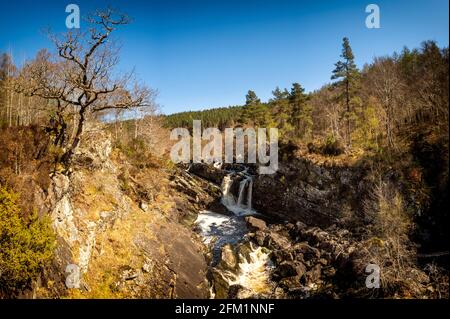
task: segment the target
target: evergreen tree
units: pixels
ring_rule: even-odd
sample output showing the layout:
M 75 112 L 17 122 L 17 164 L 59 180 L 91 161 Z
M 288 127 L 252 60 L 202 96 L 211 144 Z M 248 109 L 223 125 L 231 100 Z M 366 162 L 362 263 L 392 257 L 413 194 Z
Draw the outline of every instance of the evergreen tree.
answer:
M 359 72 L 354 61 L 354 56 L 347 37 L 343 38 L 341 60 L 336 63 L 331 80 L 339 80 L 336 84 L 343 87 L 343 93 L 340 97 L 341 102 L 343 99 L 345 106 L 345 110 L 344 117 L 346 121 L 346 128 L 347 144 L 351 146 L 351 123 L 354 117 L 351 103 L 356 94 L 359 80 Z
M 234 127 L 236 123 L 241 121 L 242 106 L 232 106 L 228 107 L 218 108 L 199 111 L 194 111 L 182 112 L 165 116 L 164 119 L 165 126 L 171 128 L 181 127 L 188 128 L 192 128 L 192 120 L 201 120 L 204 127 L 216 127 L 222 130 L 227 127 Z
M 291 109 L 291 124 L 295 129 L 297 138 L 298 137 L 304 138 L 309 136 L 312 130 L 312 112 L 311 105 L 308 103 L 309 99 L 308 95 L 304 93 L 304 88 L 298 83 L 293 83 L 289 97 L 289 101 Z
M 269 101 L 274 118 L 274 124 L 280 131 L 281 139 L 289 135 L 289 133 L 293 131 L 293 128 L 290 122 L 290 114 L 289 95 L 289 91 L 286 89 L 282 90 L 278 87 L 272 91 L 273 97 Z
M 271 102 L 275 102 L 283 100 L 288 98 L 289 97 L 289 93 L 287 89 L 284 89 L 283 91 L 278 87 L 276 87 L 276 89 L 272 91 L 273 97 L 270 101 Z
M 242 119 L 242 124 L 252 123 L 256 126 L 264 126 L 265 122 L 266 122 L 267 108 L 264 107 L 254 91 L 249 90 L 246 96 L 246 102 L 243 110 Z
M 251 106 L 255 105 L 260 104 L 261 101 L 260 100 L 257 96 L 255 92 L 251 90 L 249 90 L 246 96 L 246 106 Z

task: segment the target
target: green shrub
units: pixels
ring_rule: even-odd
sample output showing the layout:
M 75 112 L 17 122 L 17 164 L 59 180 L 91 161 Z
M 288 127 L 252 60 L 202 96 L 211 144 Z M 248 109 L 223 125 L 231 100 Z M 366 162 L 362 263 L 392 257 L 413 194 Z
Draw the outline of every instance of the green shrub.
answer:
M 55 240 L 54 234 L 50 225 L 50 221 L 48 217 L 40 218 L 35 211 L 29 214 L 22 214 L 18 205 L 18 195 L 4 187 L 0 187 L 0 289 L 7 293 L 27 287 L 47 263 L 52 259 Z

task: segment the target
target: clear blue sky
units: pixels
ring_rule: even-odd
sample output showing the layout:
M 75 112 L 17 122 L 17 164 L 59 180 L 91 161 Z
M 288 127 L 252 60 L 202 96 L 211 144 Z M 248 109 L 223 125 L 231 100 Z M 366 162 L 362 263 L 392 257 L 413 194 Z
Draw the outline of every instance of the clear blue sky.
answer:
M 402 50 L 403 46 L 416 47 L 424 40 L 436 40 L 440 46 L 448 46 L 449 29 L 448 0 L 307 0 L 302 1 L 276 0 L 188 0 L 128 1 L 72 0 L 12 0 L 0 3 L 0 52 L 12 48 L 17 62 L 33 57 L 39 48 L 50 47 L 50 43 L 42 33 L 43 27 L 50 27 L 55 30 L 64 30 L 66 17 L 65 6 L 71 2 L 80 5 L 82 15 L 97 7 L 104 7 L 110 4 L 133 17 L 134 23 L 118 33 L 123 45 L 121 57 L 121 69 L 135 68 L 140 78 L 148 85 L 159 90 L 158 102 L 162 105 L 164 113 L 171 113 L 185 110 L 243 104 L 247 90 L 253 89 L 262 100 L 267 100 L 276 86 L 289 87 L 294 82 L 299 82 L 309 91 L 319 88 L 329 81 L 333 65 L 339 58 L 343 36 L 349 37 L 359 67 L 374 57 Z M 366 29 L 365 24 L 365 6 L 371 3 L 377 3 L 381 10 L 381 29 Z

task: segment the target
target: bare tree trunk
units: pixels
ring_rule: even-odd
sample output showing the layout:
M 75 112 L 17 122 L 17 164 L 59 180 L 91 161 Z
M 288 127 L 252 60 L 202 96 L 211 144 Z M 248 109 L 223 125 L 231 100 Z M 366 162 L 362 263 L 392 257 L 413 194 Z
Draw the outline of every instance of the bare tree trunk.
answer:
M 71 137 L 71 139 L 74 139 L 76 134 L 77 126 L 76 110 L 76 106 L 74 104 L 73 109 L 73 127 Z
M 140 120 L 136 119 L 135 120 L 135 126 L 134 139 L 137 139 L 138 135 L 138 127 L 139 123 L 137 122 Z
M 79 113 L 79 118 L 76 132 L 72 143 L 69 148 L 62 157 L 62 162 L 68 166 L 69 165 L 75 150 L 78 146 L 80 141 L 83 130 L 85 119 L 84 109 L 81 109 Z
M 32 121 L 31 116 L 31 98 L 29 97 L 27 97 L 27 125 L 31 125 Z
M 114 125 L 115 131 L 115 139 L 118 140 L 119 130 L 119 119 L 117 115 L 116 116 Z
M 347 145 L 351 147 L 351 132 L 350 113 L 350 97 L 349 88 L 350 84 L 349 83 L 348 77 L 347 75 L 346 84 L 346 103 L 347 117 L 346 121 L 347 127 Z
M 13 115 L 13 103 L 14 93 L 11 89 L 10 91 L 10 105 L 9 103 L 10 107 L 9 113 L 8 126 L 11 127 L 12 127 Z
M 6 88 L 6 123 L 8 127 L 10 126 L 10 122 L 11 104 L 11 92 L 9 88 L 9 69 L 8 72 Z
M 17 126 L 21 126 L 22 124 L 22 95 L 20 94 L 18 94 L 17 111 L 17 115 L 16 113 L 17 119 Z
M 8 124 L 9 114 L 9 105 L 10 103 L 8 85 L 8 79 L 6 79 L 5 82 L 4 86 L 5 104 L 5 105 L 4 124 L 6 125 Z
M 393 133 L 393 113 L 391 103 L 388 103 L 387 108 L 387 136 L 388 148 L 390 149 L 394 148 Z
M 12 127 L 13 115 L 13 103 L 14 93 L 12 89 L 12 85 L 13 69 L 12 71 L 13 56 L 11 50 L 10 51 L 10 55 L 11 63 L 9 63 L 8 68 L 7 74 L 8 82 L 8 88 L 10 95 L 9 107 L 8 124 L 9 127 Z

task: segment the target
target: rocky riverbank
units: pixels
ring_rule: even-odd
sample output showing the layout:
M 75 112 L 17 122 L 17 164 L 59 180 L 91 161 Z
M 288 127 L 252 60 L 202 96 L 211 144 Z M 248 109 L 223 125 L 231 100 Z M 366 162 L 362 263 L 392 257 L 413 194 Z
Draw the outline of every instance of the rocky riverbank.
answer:
M 218 260 L 210 270 L 209 280 L 213 283 L 215 297 L 222 298 L 304 298 L 399 297 L 433 298 L 438 283 L 433 282 L 433 274 L 425 268 L 420 268 L 415 261 L 415 247 L 400 227 L 404 227 L 401 220 L 404 207 L 396 201 L 399 195 L 376 192 L 368 168 L 362 165 L 352 167 L 318 164 L 305 159 L 299 159 L 280 167 L 280 171 L 273 175 L 253 176 L 251 185 L 252 209 L 245 218 L 246 232 L 238 244 L 225 244 L 221 248 Z M 232 178 L 225 176 L 228 184 L 226 188 L 239 203 L 247 177 L 232 173 Z M 369 265 L 380 267 L 381 279 L 388 288 L 375 290 L 367 287 L 366 280 L 371 271 L 366 270 Z M 222 170 L 199 164 L 194 168 L 204 178 L 214 182 L 224 175 Z M 399 179 L 388 172 L 384 178 L 393 183 Z M 401 260 L 402 266 L 395 265 L 396 261 Z M 255 289 L 249 289 L 252 283 Z

